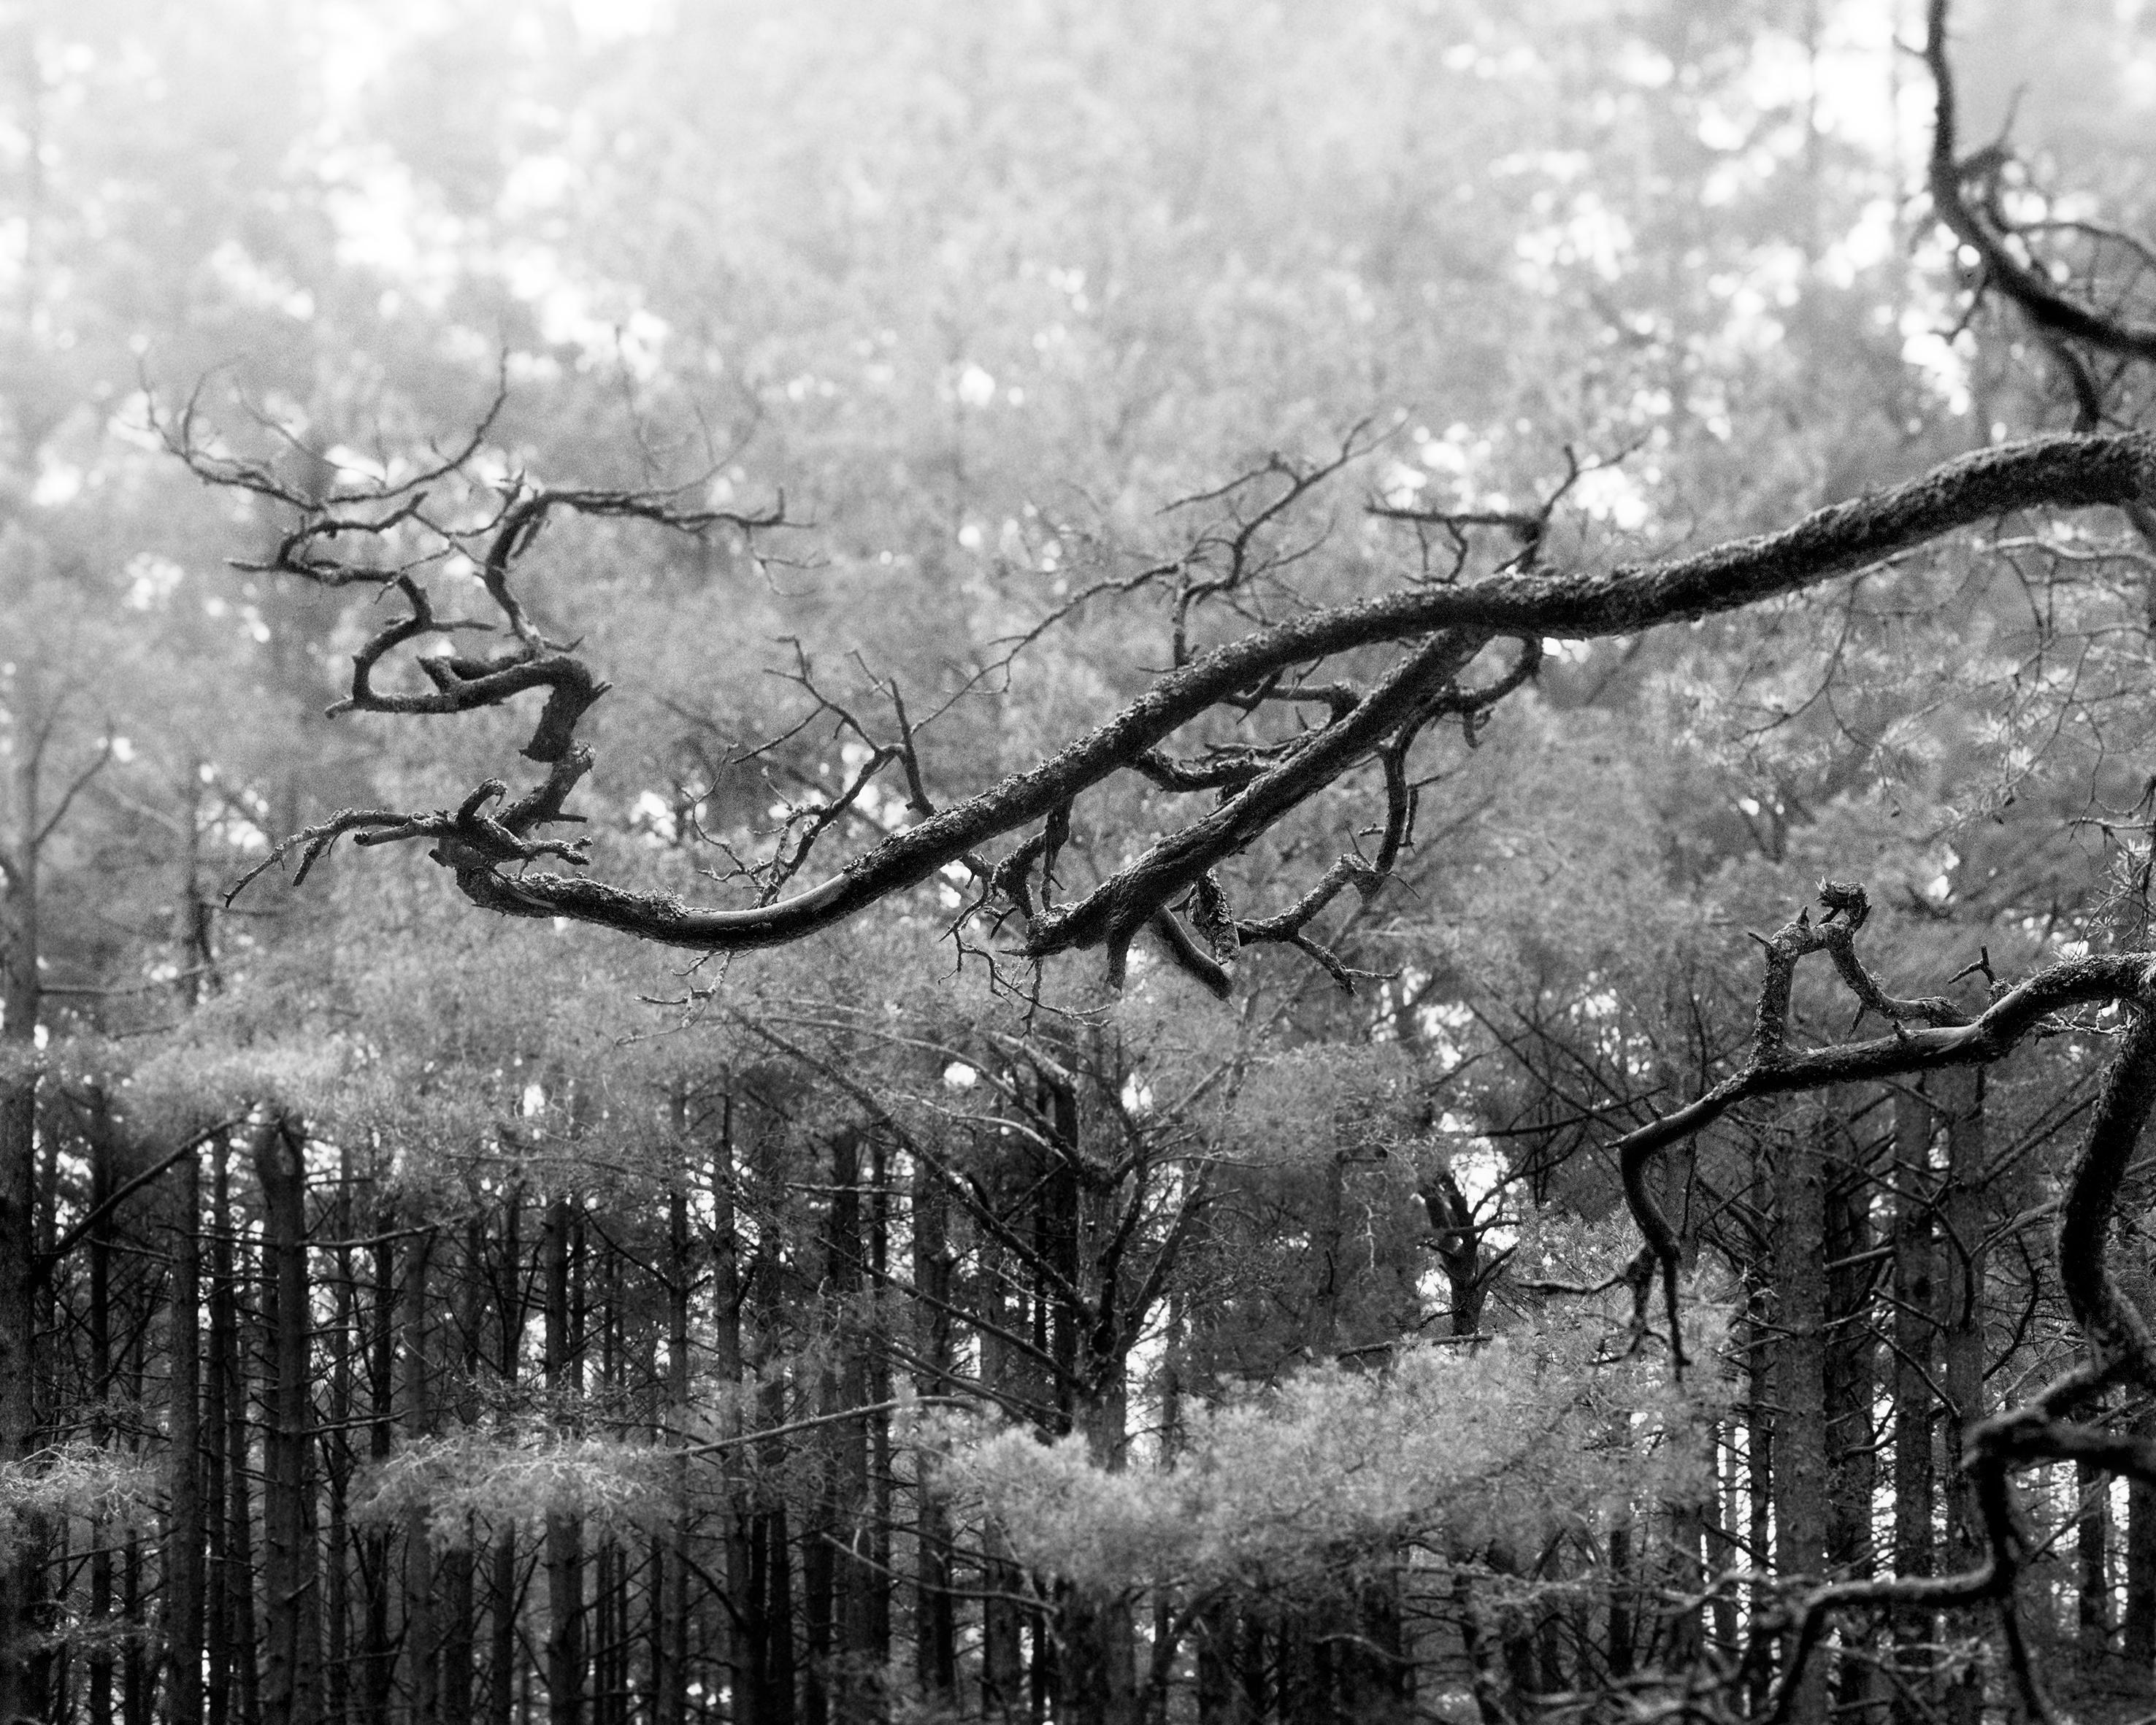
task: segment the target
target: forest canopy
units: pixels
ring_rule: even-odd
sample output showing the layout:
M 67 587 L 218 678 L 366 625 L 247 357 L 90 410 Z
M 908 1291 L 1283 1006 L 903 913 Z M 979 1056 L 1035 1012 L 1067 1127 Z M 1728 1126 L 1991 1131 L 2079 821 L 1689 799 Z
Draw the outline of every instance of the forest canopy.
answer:
M 98 3 L 14 9 L 0 173 L 0 1719 L 197 1725 L 860 1722 L 1665 1719 L 1889 1725 L 2147 1717 L 2156 1693 L 2156 1378 L 2141 1129 L 2155 1097 L 2156 629 L 2156 16 L 2138 5 L 1554 0 L 836 4 Z

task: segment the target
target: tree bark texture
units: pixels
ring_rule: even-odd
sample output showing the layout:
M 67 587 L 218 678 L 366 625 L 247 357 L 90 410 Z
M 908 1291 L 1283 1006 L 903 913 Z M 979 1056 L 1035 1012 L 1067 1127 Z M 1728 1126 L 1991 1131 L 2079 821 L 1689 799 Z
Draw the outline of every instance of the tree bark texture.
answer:
M 1795 1125 L 1776 1146 L 1774 1160 L 1776 1214 L 1773 1247 L 1776 1322 L 1781 1335 L 1775 1385 L 1773 1470 L 1776 1572 L 1786 1585 L 1801 1577 L 1823 1579 L 1827 1565 L 1830 1524 L 1827 1391 L 1826 1286 L 1819 1267 L 1827 1261 L 1828 1143 L 1836 1125 L 1823 1114 Z M 1828 1725 L 1828 1668 L 1824 1659 L 1810 1663 L 1790 1707 L 1791 1725 Z
M 264 1623 L 262 1706 L 264 1725 L 311 1725 L 318 1714 L 318 1655 L 313 1644 L 318 1616 L 310 1469 L 311 1443 L 311 1327 L 305 1206 L 305 1128 L 290 1116 L 265 1116 L 252 1130 L 250 1147 L 264 1208 L 264 1278 L 272 1373 L 264 1450 L 263 1510 Z

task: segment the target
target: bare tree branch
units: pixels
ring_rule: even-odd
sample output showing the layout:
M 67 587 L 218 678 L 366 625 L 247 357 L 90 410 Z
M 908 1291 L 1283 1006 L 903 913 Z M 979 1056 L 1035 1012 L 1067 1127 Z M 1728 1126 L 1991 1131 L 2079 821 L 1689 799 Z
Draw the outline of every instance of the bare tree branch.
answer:
M 279 847 L 302 850 L 302 873 L 340 832 L 365 829 L 371 844 L 422 837 L 458 841 L 441 853 L 474 902 L 510 915 L 569 917 L 667 945 L 711 952 L 782 944 L 840 922 L 953 865 L 978 874 L 986 843 L 1045 820 L 1121 770 L 1178 778 L 1157 752 L 1181 726 L 1288 672 L 1364 648 L 1419 640 L 1368 694 L 1334 703 L 1331 721 L 1272 756 L 1255 752 L 1220 784 L 1235 793 L 1067 906 L 1024 903 L 1024 952 L 1035 957 L 1101 947 L 1117 974 L 1132 937 L 1206 874 L 1344 773 L 1440 711 L 1477 710 L 1455 681 L 1493 636 L 1592 638 L 1728 610 L 1821 583 L 1972 523 L 2023 509 L 2127 505 L 2156 492 L 2156 439 L 2140 434 L 2042 438 L 1974 452 L 1908 483 L 1815 512 L 1785 530 L 1653 564 L 1573 572 L 1521 568 L 1455 587 L 1411 587 L 1356 604 L 1312 611 L 1196 655 L 1101 726 L 1030 768 L 892 834 L 815 886 L 772 902 L 737 908 L 695 906 L 672 897 L 536 870 L 510 878 L 500 867 L 550 855 L 578 860 L 577 846 L 547 849 L 526 835 L 536 821 L 561 818 L 560 807 L 485 826 L 475 815 L 349 811 Z M 605 686 L 574 654 L 526 639 L 503 658 L 423 660 L 433 691 L 383 695 L 370 681 L 372 668 L 393 645 L 461 625 L 436 619 L 415 577 L 389 578 L 410 608 L 357 655 L 351 708 L 397 712 L 453 712 L 497 704 L 529 688 L 547 687 L 548 701 L 526 754 L 558 767 L 576 758 L 574 726 Z M 721 521 L 747 531 L 781 517 L 688 511 L 646 495 L 535 490 L 495 525 L 492 543 L 505 571 L 548 508 L 642 520 L 689 531 Z M 1249 918 L 1253 938 L 1301 937 L 1300 905 L 1286 919 Z M 1015 901 L 1013 858 L 993 870 L 998 891 Z M 1483 706 L 1532 671 L 1525 660 Z M 289 572 L 315 579 L 311 563 L 295 558 Z M 523 614 L 501 605 L 514 631 Z

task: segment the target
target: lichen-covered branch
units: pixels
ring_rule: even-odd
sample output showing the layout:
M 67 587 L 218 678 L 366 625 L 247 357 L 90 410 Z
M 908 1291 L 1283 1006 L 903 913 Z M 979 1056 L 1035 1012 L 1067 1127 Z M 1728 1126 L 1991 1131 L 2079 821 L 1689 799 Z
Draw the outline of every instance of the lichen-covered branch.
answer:
M 989 876 L 1007 896 L 1026 867 L 983 862 L 985 846 L 1050 819 L 1118 773 L 1136 770 L 1174 789 L 1227 791 L 1226 800 L 1169 834 L 1074 901 L 1024 903 L 1024 950 L 1035 957 L 1099 947 L 1117 973 L 1132 940 L 1225 860 L 1343 774 L 1451 711 L 1469 723 L 1533 671 L 1532 650 L 1479 695 L 1460 680 L 1492 639 L 1596 638 L 1743 607 L 1830 580 L 1968 525 L 2020 510 L 2135 504 L 2156 493 L 2156 439 L 2140 434 L 2045 438 L 1976 451 L 1905 484 L 1816 511 L 1784 530 L 1650 564 L 1573 572 L 1543 568 L 1524 556 L 1486 578 L 1451 585 L 1414 585 L 1358 603 L 1312 610 L 1192 654 L 1112 717 L 1027 770 L 937 809 L 871 846 L 814 886 L 763 904 L 710 907 L 527 865 L 574 848 L 536 849 L 530 826 L 563 816 L 559 795 L 506 829 L 521 850 L 485 832 L 452 853 L 460 886 L 475 903 L 510 914 L 571 918 L 665 945 L 715 952 L 783 944 L 837 923 L 952 868 Z M 314 501 L 259 469 L 204 455 L 183 436 L 175 444 L 207 480 L 249 486 L 302 513 L 271 566 L 304 579 L 335 582 L 365 572 L 339 548 L 394 526 L 472 548 L 512 647 L 491 659 L 448 655 L 418 661 L 431 688 L 388 691 L 375 679 L 393 648 L 480 624 L 438 617 L 419 575 L 402 567 L 379 574 L 408 608 L 360 649 L 345 711 L 444 714 L 498 705 L 540 688 L 547 699 L 525 754 L 550 765 L 574 757 L 577 722 L 607 686 L 573 650 L 544 640 L 513 592 L 515 562 L 552 511 L 627 518 L 693 533 L 722 525 L 748 534 L 783 522 L 778 509 L 752 514 L 685 509 L 675 495 L 512 485 L 509 500 L 475 528 L 436 525 L 410 484 L 371 492 L 372 516 L 349 497 Z M 1255 749 L 1216 772 L 1177 765 L 1161 752 L 1176 732 L 1216 709 L 1245 704 L 1258 692 L 1289 700 L 1323 697 L 1327 722 L 1285 745 Z M 327 824 L 382 843 L 401 838 L 470 838 L 474 823 L 447 815 L 349 810 Z M 1308 946 L 1307 917 L 1363 875 L 1351 864 L 1286 912 L 1240 918 L 1247 938 Z M 1310 681 L 1311 669 L 1342 655 L 1397 644 L 1407 650 L 1368 691 Z M 915 813 L 931 808 L 911 726 L 904 752 Z M 327 845 L 318 828 L 280 848 L 311 862 Z

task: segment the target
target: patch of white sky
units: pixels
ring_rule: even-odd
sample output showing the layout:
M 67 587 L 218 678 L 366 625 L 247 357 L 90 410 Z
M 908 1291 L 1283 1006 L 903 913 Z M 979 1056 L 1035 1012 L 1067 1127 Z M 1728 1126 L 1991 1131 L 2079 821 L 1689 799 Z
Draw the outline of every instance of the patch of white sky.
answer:
M 1789 241 L 1766 242 L 1707 284 L 1728 308 L 1720 340 L 1735 353 L 1763 352 L 1782 339 L 1781 314 L 1798 300 L 1808 273 L 1843 288 L 1892 254 L 1897 241 L 1897 203 L 1921 170 L 1932 119 L 1932 88 L 1896 45 L 1897 26 L 1912 27 L 1902 8 L 1847 0 L 1825 10 L 1815 47 L 1780 33 L 1761 33 L 1745 71 L 1719 99 L 1701 103 L 1697 136 L 1722 158 L 1706 182 L 1702 198 L 1709 208 L 1732 203 L 1766 179 L 1796 167 L 1808 146 L 1805 123 L 1876 167 L 1878 187 L 1845 231 L 1827 237 L 1815 259 Z M 1537 174 L 1545 182 L 1529 207 L 1553 218 L 1522 234 L 1517 251 L 1524 284 L 1553 292 L 1559 266 L 1586 265 L 1609 280 L 1620 274 L 1635 243 L 1625 222 L 1586 184 L 1587 158 L 1574 153 L 1548 152 L 1499 165 Z M 1901 314 L 1905 361 L 1927 372 L 1955 407 L 1967 401 L 1965 357 L 1942 333 L 1953 321 L 1944 305 L 1913 291 Z M 1646 93 L 1672 85 L 1676 69 L 1644 44 L 1634 44 L 1617 66 L 1618 76 Z M 1623 474 L 1609 474 L 1586 487 L 1578 501 L 1618 521 L 1637 510 Z
M 406 167 L 385 148 L 364 142 L 359 122 L 366 103 L 404 48 L 450 21 L 452 9 L 438 0 L 332 7 L 323 17 L 324 144 L 322 170 L 332 183 L 331 208 L 342 259 L 374 270 L 393 285 L 385 294 L 386 310 L 404 295 L 434 308 L 444 304 L 460 277 L 475 268 L 496 274 L 513 295 L 530 305 L 544 340 L 576 348 L 587 362 L 619 365 L 644 381 L 657 374 L 669 331 L 662 320 L 634 302 L 633 285 L 586 282 L 573 278 L 555 249 L 538 241 L 489 249 L 475 239 L 467 224 L 428 198 Z M 566 155 L 542 151 L 524 156 L 511 167 L 502 196 L 502 214 L 526 218 L 565 204 L 577 186 L 577 168 Z M 567 11 L 578 34 L 587 45 L 601 46 L 648 33 L 661 26 L 673 9 L 667 0 L 571 0 Z M 539 5 L 511 3 L 501 8 L 499 31 L 510 49 L 536 56 L 550 52 L 547 20 Z M 526 357 L 520 369 L 546 369 L 547 362 Z
M 1896 39 L 1919 27 L 1908 6 L 1881 6 L 1874 0 L 1844 0 L 1825 9 L 1815 44 L 1772 31 L 1759 34 L 1743 74 L 1698 109 L 1698 139 L 1722 157 L 1703 188 L 1707 206 L 1729 205 L 1774 175 L 1802 170 L 1809 125 L 1856 158 L 1875 164 L 1876 187 L 1845 231 L 1824 237 L 1815 258 L 1789 239 L 1763 241 L 1706 283 L 1727 311 L 1713 343 L 1734 358 L 1772 349 L 1784 336 L 1783 317 L 1811 279 L 1845 289 L 1895 254 L 1901 202 L 1920 178 L 1932 122 L 1933 88 Z M 1598 192 L 1585 151 L 1527 152 L 1496 162 L 1493 172 L 1535 184 L 1527 206 L 1537 218 L 1515 242 L 1517 277 L 1532 292 L 1561 291 L 1561 272 L 1584 267 L 1614 280 L 1630 265 L 1637 237 Z M 1486 429 L 1455 424 L 1440 434 L 1418 427 L 1413 439 L 1416 459 L 1392 462 L 1380 486 L 1395 503 L 1502 511 L 1510 500 L 1477 484 L 1494 447 Z M 1955 322 L 1941 254 L 1924 258 L 1902 295 L 1898 316 L 1904 362 L 1923 373 L 1953 411 L 1967 408 L 1969 338 L 1948 339 Z M 1587 514 L 1627 533 L 1645 527 L 1653 512 L 1647 490 L 1658 481 L 1650 438 L 1644 459 L 1592 470 L 1575 482 L 1569 501 Z M 1676 67 L 1645 44 L 1630 44 L 1614 69 L 1644 100 L 1665 100 L 1679 79 Z M 1667 417 L 1677 405 L 1667 391 L 1644 386 L 1633 409 L 1643 427 Z M 1686 403 L 1711 433 L 1728 435 L 1727 410 L 1705 389 Z M 1454 68 L 1494 78 L 1514 71 L 1464 49 Z
M 1797 301 L 1808 271 L 1834 287 L 1847 288 L 1897 249 L 1899 203 L 1921 176 L 1933 121 L 1933 90 L 1897 41 L 1919 24 L 1902 6 L 1880 6 L 1873 0 L 1848 0 L 1824 12 L 1815 47 L 1784 34 L 1764 33 L 1756 41 L 1747 74 L 1736 87 L 1741 109 L 1704 108 L 1700 140 L 1727 157 L 1705 188 L 1708 206 L 1732 202 L 1759 181 L 1795 165 L 1809 146 L 1804 123 L 1876 167 L 1878 185 L 1845 231 L 1827 237 L 1816 260 L 1787 242 L 1758 247 L 1743 270 L 1717 277 L 1709 285 L 1730 308 L 1726 337 L 1735 347 L 1757 351 L 1779 341 L 1780 312 Z M 1940 279 L 1937 269 L 1924 269 L 1913 279 L 1899 316 L 1904 362 L 1926 374 L 1955 412 L 1968 405 L 1967 354 L 1944 334 L 1954 323 L 1945 298 L 1923 284 Z M 1762 124 L 1764 116 L 1789 116 L 1780 124 Z

